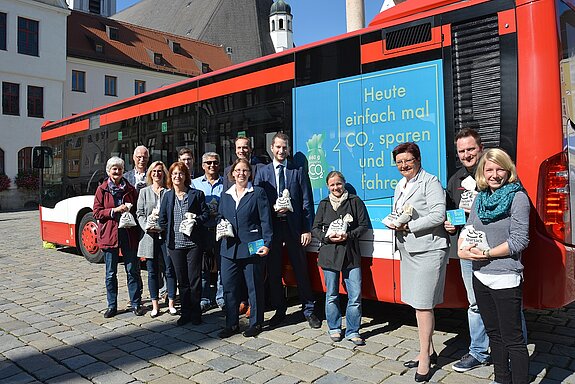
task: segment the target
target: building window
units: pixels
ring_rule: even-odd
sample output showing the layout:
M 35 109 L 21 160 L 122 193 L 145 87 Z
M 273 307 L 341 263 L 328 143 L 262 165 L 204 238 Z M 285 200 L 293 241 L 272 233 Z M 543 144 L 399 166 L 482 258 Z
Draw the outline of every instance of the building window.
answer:
M 28 117 L 44 117 L 43 110 L 43 87 L 32 86 L 28 86 Z
M 88 9 L 90 13 L 101 15 L 101 5 L 100 0 L 89 0 L 89 2 Z
M 271 23 L 272 28 L 270 29 L 273 31 L 275 31 L 275 20 L 272 20 Z
M 109 26 L 106 26 L 108 37 L 112 40 L 118 41 L 119 39 L 119 32 L 118 28 L 113 27 Z
M 27 172 L 32 171 L 31 157 L 32 153 L 32 147 L 26 147 L 21 149 L 18 153 L 18 172 Z
M 158 65 L 162 65 L 162 54 L 158 53 L 154 53 L 154 64 Z
M 289 20 L 287 20 L 287 29 L 288 31 L 292 31 L 291 21 Z
M 71 80 L 72 86 L 71 90 L 73 91 L 80 92 L 85 92 L 86 90 L 86 86 L 85 82 L 86 76 L 85 72 L 83 71 L 72 70 L 72 76 Z
M 7 46 L 7 14 L 2 12 L 0 12 L 0 50 L 6 50 Z
M 37 21 L 21 17 L 18 17 L 18 53 L 27 55 L 38 56 L 38 40 L 39 22 Z
M 142 93 L 144 93 L 146 90 L 146 82 L 142 80 L 135 80 L 134 86 L 135 84 L 135 89 L 134 94 L 136 95 Z
M 181 48 L 181 44 L 177 42 L 172 41 L 171 44 L 173 53 L 180 54 L 182 52 Z
M 284 21 L 283 19 L 279 19 L 279 27 L 278 25 L 279 30 L 283 30 L 284 28 Z
M 0 147 L 0 175 L 3 174 L 5 174 L 4 155 L 4 152 Z
M 6 82 L 2 82 L 2 113 L 6 115 L 19 115 L 19 84 L 12 83 Z
M 105 95 L 110 96 L 117 96 L 117 77 L 105 75 Z
M 95 42 L 95 51 L 98 53 L 104 53 L 104 44 L 101 42 Z

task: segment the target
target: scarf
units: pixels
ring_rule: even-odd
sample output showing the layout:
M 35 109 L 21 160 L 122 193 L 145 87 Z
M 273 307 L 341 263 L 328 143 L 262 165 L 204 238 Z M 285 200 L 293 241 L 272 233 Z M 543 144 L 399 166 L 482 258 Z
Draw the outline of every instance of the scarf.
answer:
M 488 224 L 499 220 L 509 216 L 512 203 L 516 192 L 524 190 L 521 184 L 519 181 L 512 183 L 508 183 L 491 193 L 489 189 L 479 192 L 477 199 L 476 207 L 477 215 L 483 224 Z
M 117 185 L 110 179 L 112 178 L 108 178 L 108 189 L 112 195 L 114 199 L 115 205 L 116 207 L 122 204 L 122 199 L 124 195 L 124 191 L 126 186 L 126 182 L 124 178 L 122 178 L 120 183 L 121 184 Z
M 336 197 L 332 194 L 330 193 L 328 197 L 332 207 L 335 210 L 333 211 L 337 211 L 337 210 L 346 199 L 347 201 L 348 196 L 348 192 L 346 190 L 342 195 L 340 198 Z

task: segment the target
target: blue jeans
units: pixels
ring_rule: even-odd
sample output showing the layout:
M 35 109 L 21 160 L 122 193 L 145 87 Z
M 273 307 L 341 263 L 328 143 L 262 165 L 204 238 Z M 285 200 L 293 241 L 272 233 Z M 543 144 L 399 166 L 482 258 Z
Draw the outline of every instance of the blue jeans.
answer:
M 361 284 L 362 280 L 361 273 L 361 268 L 356 268 L 343 270 L 341 273 L 348 296 L 348 301 L 346 309 L 346 327 L 345 338 L 359 337 L 359 330 L 361 323 L 362 310 L 361 301 Z M 326 301 L 325 305 L 326 319 L 330 334 L 341 333 L 342 323 L 342 318 L 339 295 L 340 272 L 324 269 L 323 270 L 326 288 Z
M 106 271 L 105 280 L 107 295 L 108 308 L 117 308 L 118 281 L 117 276 L 117 269 L 119 257 L 119 251 L 121 248 L 127 279 L 127 283 L 130 300 L 132 307 L 135 308 L 140 305 L 141 301 L 140 275 L 139 270 L 139 260 L 136 255 L 136 250 L 129 248 L 127 235 L 121 228 L 119 231 L 119 248 L 113 248 L 103 249 Z
M 220 273 L 220 242 L 215 242 L 215 232 L 210 229 L 207 230 L 205 242 L 206 241 L 203 257 L 216 262 L 218 271 L 215 285 L 216 287 L 216 292 L 214 293 L 211 287 L 211 270 L 205 270 L 206 265 L 211 266 L 211 263 L 206 263 L 205 260 L 202 266 L 201 287 L 202 291 L 201 306 L 203 308 L 211 306 L 214 301 L 220 308 L 224 308 L 224 293 Z
M 470 336 L 471 342 L 469 348 L 469 354 L 483 364 L 489 357 L 489 340 L 477 305 L 473 288 L 473 280 L 472 261 L 461 259 L 460 262 L 462 278 L 466 289 L 469 304 L 468 313 L 468 319 Z
M 163 258 L 163 269 L 164 289 L 167 289 L 168 297 L 171 300 L 175 300 L 176 296 L 177 282 L 176 274 L 174 265 L 171 259 L 168 254 L 165 242 L 162 241 L 160 244 L 161 257 Z

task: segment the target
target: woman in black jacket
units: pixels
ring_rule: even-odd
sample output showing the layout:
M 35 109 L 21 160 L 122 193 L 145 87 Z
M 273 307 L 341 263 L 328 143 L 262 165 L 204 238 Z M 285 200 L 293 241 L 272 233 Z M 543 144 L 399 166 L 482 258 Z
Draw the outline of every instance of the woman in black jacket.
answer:
M 201 290 L 200 277 L 202 256 L 203 232 L 201 227 L 208 220 L 209 210 L 205 202 L 205 194 L 201 191 L 191 188 L 191 177 L 187 166 L 182 162 L 176 162 L 169 168 L 169 177 L 167 183 L 169 189 L 162 197 L 158 223 L 164 233 L 168 254 L 174 265 L 180 294 L 181 306 L 181 316 L 177 322 L 178 326 L 186 324 L 190 322 L 194 325 L 199 325 L 201 321 L 201 311 L 200 304 Z M 179 229 L 182 223 L 186 218 L 186 213 L 194 213 L 196 222 L 190 235 Z
M 359 333 L 361 321 L 361 257 L 359 243 L 359 237 L 369 229 L 369 218 L 365 205 L 358 196 L 348 193 L 345 188 L 345 179 L 342 173 L 333 170 L 327 175 L 326 182 L 330 193 L 328 197 L 320 201 L 312 229 L 313 235 L 321 242 L 318 264 L 323 270 L 326 289 L 326 319 L 328 324 L 330 338 L 334 341 L 341 341 L 342 331 L 341 326 L 342 318 L 339 300 L 340 272 L 342 275 L 345 288 L 348 294 L 348 302 L 346 310 L 346 325 L 345 338 L 357 345 L 365 344 Z M 346 230 L 341 226 L 345 221 L 348 225 Z M 330 224 L 339 219 L 331 229 Z

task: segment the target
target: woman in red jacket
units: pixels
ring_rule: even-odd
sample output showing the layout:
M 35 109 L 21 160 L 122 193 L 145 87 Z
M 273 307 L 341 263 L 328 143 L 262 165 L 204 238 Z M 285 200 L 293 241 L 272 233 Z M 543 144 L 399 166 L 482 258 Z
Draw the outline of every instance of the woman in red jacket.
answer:
M 104 314 L 104 318 L 111 318 L 117 314 L 117 294 L 118 290 L 117 267 L 120 249 L 121 249 L 127 276 L 127 282 L 131 305 L 135 315 L 140 316 L 145 313 L 141 306 L 141 292 L 138 260 L 136 256 L 139 237 L 137 225 L 129 228 L 119 228 L 119 221 L 121 216 L 125 211 L 135 215 L 138 195 L 136 190 L 123 176 L 124 162 L 121 158 L 114 156 L 107 161 L 106 170 L 109 177 L 98 187 L 95 194 L 93 210 L 94 218 L 98 220 L 98 244 L 104 253 L 106 269 L 106 284 L 108 308 Z M 126 203 L 132 204 L 130 209 Z

